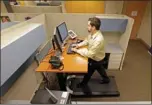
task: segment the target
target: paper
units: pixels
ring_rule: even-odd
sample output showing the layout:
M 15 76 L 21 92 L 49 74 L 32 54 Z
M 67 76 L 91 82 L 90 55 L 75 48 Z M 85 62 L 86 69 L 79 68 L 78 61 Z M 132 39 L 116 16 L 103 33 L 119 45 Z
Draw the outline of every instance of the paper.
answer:
M 61 97 L 64 98 L 66 98 L 68 94 L 66 93 L 68 92 L 63 92 Z
M 137 16 L 137 11 L 132 11 L 131 14 L 131 16 Z
M 65 102 L 65 100 L 63 99 L 61 99 L 60 104 L 64 104 Z

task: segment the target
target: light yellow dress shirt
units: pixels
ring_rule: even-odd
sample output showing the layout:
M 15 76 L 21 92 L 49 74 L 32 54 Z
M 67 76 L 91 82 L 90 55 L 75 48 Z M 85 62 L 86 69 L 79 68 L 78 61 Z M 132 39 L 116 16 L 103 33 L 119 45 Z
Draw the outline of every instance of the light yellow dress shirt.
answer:
M 96 61 L 100 61 L 100 60 L 104 59 L 105 55 L 104 44 L 104 39 L 102 33 L 99 31 L 97 31 L 94 35 L 90 35 L 82 42 L 78 44 L 79 47 L 83 46 L 88 45 L 88 48 L 81 48 L 76 51 L 76 52 L 85 57 L 91 58 L 92 59 Z

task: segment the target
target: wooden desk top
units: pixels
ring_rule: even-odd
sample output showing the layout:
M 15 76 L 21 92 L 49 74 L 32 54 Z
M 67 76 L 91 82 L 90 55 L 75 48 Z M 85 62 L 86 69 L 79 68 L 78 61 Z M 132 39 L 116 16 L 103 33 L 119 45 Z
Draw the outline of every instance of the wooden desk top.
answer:
M 52 69 L 51 66 L 51 64 L 49 62 L 51 55 L 54 55 L 55 53 L 55 52 L 50 50 L 47 56 L 45 56 L 45 57 L 42 61 L 39 66 L 36 70 L 38 72 L 49 72 L 64 73 L 87 73 L 88 69 L 88 59 L 83 57 L 78 54 L 74 53 L 76 54 L 67 54 L 67 49 L 69 45 L 69 43 L 72 41 L 69 41 L 63 50 L 62 57 L 63 57 L 62 61 L 64 65 L 64 69 L 60 71 L 61 70 L 56 69 Z

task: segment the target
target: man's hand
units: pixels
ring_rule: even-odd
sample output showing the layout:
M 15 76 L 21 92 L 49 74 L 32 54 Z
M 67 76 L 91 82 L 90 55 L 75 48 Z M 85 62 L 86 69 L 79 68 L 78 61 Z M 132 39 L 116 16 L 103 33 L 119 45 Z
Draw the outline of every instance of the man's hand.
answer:
M 72 44 L 72 48 L 73 47 L 77 49 L 79 48 L 77 44 Z
M 75 48 L 71 48 L 72 51 L 75 52 L 78 50 Z

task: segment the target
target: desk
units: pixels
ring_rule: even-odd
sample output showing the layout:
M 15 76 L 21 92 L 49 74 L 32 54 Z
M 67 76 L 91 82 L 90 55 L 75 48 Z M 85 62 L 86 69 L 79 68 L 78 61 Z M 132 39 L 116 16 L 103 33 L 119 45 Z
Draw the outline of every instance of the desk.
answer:
M 62 57 L 63 57 L 62 61 L 64 65 L 64 69 L 63 70 L 53 69 L 52 68 L 50 63 L 49 62 L 51 56 L 55 54 L 55 51 L 54 51 L 50 49 L 50 50 L 43 60 L 41 62 L 39 66 L 36 70 L 36 72 L 53 72 L 57 73 L 57 75 L 59 83 L 60 89 L 64 91 L 66 90 L 65 84 L 66 82 L 66 77 L 67 77 L 66 73 L 87 73 L 88 67 L 87 68 L 88 64 L 87 66 L 88 61 L 87 58 L 85 58 L 81 56 L 80 55 L 75 53 L 76 54 L 67 54 L 67 50 L 69 45 L 69 43 L 74 42 L 76 41 L 71 41 L 70 39 L 63 49 Z
M 45 56 L 45 57 L 42 61 L 39 66 L 36 70 L 36 72 L 48 72 L 63 73 L 87 73 L 87 62 L 88 64 L 87 58 L 85 58 L 81 56 L 80 55 L 75 53 L 76 54 L 67 54 L 67 51 L 69 43 L 73 42 L 71 41 L 70 40 L 63 49 L 62 57 L 63 57 L 62 61 L 64 65 L 64 69 L 61 71 L 57 69 L 53 69 L 51 68 L 51 64 L 49 62 L 51 56 L 56 54 L 55 53 L 55 52 L 51 50 L 49 52 L 47 56 Z

